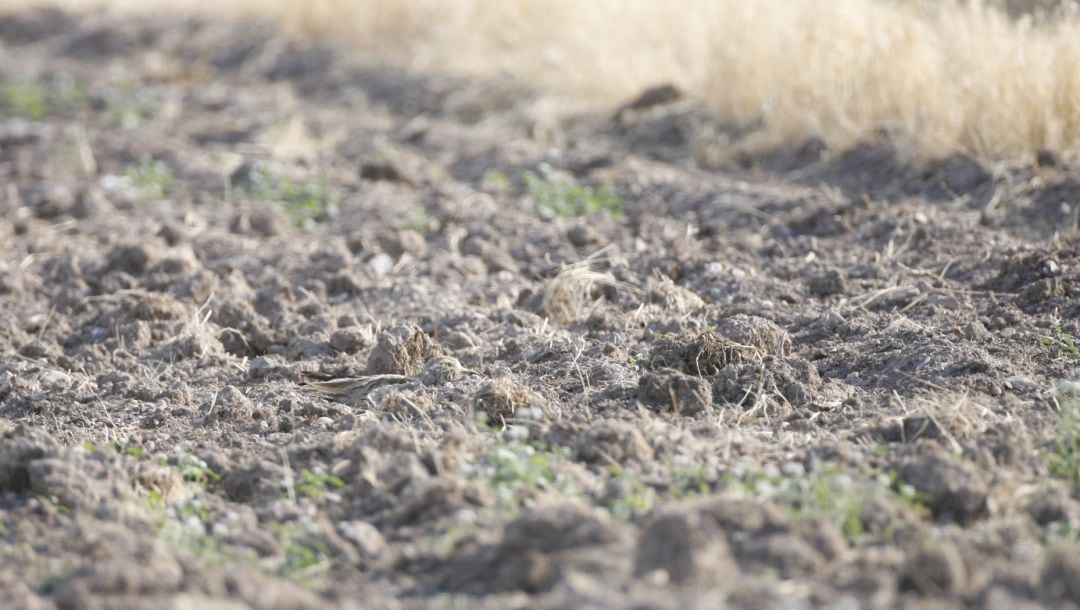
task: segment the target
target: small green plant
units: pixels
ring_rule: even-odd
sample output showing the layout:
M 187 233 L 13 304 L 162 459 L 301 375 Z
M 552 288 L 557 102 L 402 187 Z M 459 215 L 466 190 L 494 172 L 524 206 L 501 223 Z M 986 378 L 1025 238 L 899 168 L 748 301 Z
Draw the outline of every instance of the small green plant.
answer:
M 1039 342 L 1053 351 L 1058 358 L 1080 355 L 1080 350 L 1077 346 L 1075 337 L 1070 333 L 1062 329 L 1061 324 L 1054 328 L 1052 335 L 1044 335 L 1039 337 Z
M 131 166 L 125 171 L 126 176 L 144 198 L 156 200 L 164 198 L 175 183 L 175 177 L 169 169 L 162 161 L 144 158 L 137 164 Z
M 809 473 L 796 472 L 785 475 L 753 471 L 725 475 L 722 486 L 732 493 L 756 499 L 768 500 L 787 507 L 793 516 L 825 519 L 836 524 L 851 544 L 855 544 L 868 535 L 878 539 L 887 539 L 891 534 L 886 531 L 867 531 L 863 519 L 862 510 L 869 500 L 876 496 L 894 495 L 907 505 L 923 511 L 917 492 L 909 486 L 896 485 L 895 476 L 885 475 L 869 480 L 857 479 L 835 467 L 823 467 Z
M 157 534 L 164 540 L 179 547 L 186 549 L 207 563 L 216 566 L 225 566 L 257 563 L 257 553 L 250 549 L 231 544 L 218 531 L 210 522 L 211 513 L 207 502 L 197 498 L 169 507 L 159 495 L 152 492 L 147 497 L 147 505 L 157 516 Z
M 559 179 L 546 175 L 542 177 L 532 172 L 525 172 L 522 177 L 528 195 L 536 203 L 538 211 L 541 215 L 549 217 L 578 217 L 604 213 L 617 217 L 622 215 L 624 200 L 604 186 L 594 189 L 569 180 Z
M 317 222 L 325 220 L 338 205 L 340 201 L 340 194 L 330 186 L 325 177 L 321 175 L 307 180 L 296 180 L 286 174 L 282 169 L 260 164 L 254 169 L 251 176 L 250 194 L 256 198 L 281 204 L 295 226 L 299 228 L 307 228 Z
M 129 457 L 138 459 L 145 455 L 145 450 L 141 447 L 132 445 L 128 445 L 123 448 L 123 454 Z
M 497 170 L 489 170 L 484 175 L 481 182 L 481 189 L 485 191 L 502 193 L 508 191 L 511 186 L 511 182 L 509 178 L 504 172 Z
M 48 110 L 48 95 L 44 86 L 36 80 L 22 80 L 18 81 L 8 81 L 0 84 L 0 97 L 3 101 L 3 105 L 11 112 L 26 119 L 39 120 L 44 118 Z
M 72 571 L 72 567 L 66 561 L 51 559 L 49 563 L 48 575 L 38 584 L 37 589 L 40 594 L 49 595 L 56 592 L 64 582 L 70 578 Z
M 312 471 L 307 469 L 301 471 L 300 481 L 295 484 L 295 491 L 297 495 L 318 500 L 322 500 L 326 495 L 330 488 L 338 489 L 344 486 L 344 481 L 339 477 L 329 473 Z
M 624 521 L 631 521 L 648 513 L 655 505 L 659 498 L 656 490 L 628 472 L 617 466 L 612 466 L 609 470 L 611 477 L 617 481 L 620 492 L 608 500 L 608 508 L 613 516 Z
M 280 575 L 306 585 L 316 585 L 327 577 L 335 564 L 335 556 L 327 543 L 321 538 L 313 525 L 299 522 L 270 524 L 282 548 L 285 556 L 277 566 L 276 572 Z
M 402 229 L 411 230 L 426 236 L 435 232 L 438 228 L 438 221 L 421 208 L 415 208 L 410 211 L 402 224 Z
M 441 556 L 446 557 L 452 554 L 463 542 L 473 538 L 480 530 L 476 514 L 471 511 L 458 511 L 454 516 L 454 518 L 435 542 L 434 549 Z M 496 515 L 491 515 L 494 519 Z
M 676 499 L 685 499 L 692 496 L 708 494 L 711 490 L 708 473 L 704 466 L 671 466 L 671 473 L 672 480 L 671 493 Z
M 53 506 L 57 513 L 63 515 L 70 513 L 70 508 L 61 502 L 58 497 L 51 495 L 49 496 L 41 495 L 40 494 L 35 496 L 37 500 L 43 504 L 47 504 Z
M 1060 408 L 1060 425 L 1056 427 L 1057 434 L 1043 453 L 1050 475 L 1076 483 L 1080 482 L 1080 395 L 1073 390 L 1059 389 L 1058 404 Z
M 221 476 L 214 471 L 202 460 L 185 450 L 178 450 L 173 464 L 184 481 L 194 483 L 202 487 L 206 487 L 220 480 Z M 164 460 L 163 465 L 168 465 L 168 460 Z
M 495 491 L 502 508 L 513 511 L 521 507 L 531 492 L 549 490 L 565 493 L 573 493 L 572 485 L 555 468 L 558 459 L 566 459 L 560 451 L 550 452 L 518 439 L 501 440 L 479 463 L 472 466 L 470 476 L 475 479 L 486 479 Z

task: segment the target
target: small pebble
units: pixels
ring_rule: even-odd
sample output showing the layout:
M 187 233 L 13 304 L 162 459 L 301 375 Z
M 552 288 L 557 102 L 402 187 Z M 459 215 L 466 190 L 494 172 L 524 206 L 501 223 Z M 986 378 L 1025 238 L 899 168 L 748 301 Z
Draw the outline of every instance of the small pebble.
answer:
M 1061 267 L 1054 259 L 1047 259 L 1042 264 L 1040 269 L 1041 273 L 1044 277 L 1056 277 L 1061 274 Z

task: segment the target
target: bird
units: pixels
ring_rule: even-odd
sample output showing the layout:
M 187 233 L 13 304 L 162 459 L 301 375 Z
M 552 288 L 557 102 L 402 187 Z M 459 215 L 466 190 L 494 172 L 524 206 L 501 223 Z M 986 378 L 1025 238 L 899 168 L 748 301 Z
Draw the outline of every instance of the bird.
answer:
M 459 379 L 467 375 L 478 375 L 478 373 L 464 367 L 459 360 L 451 356 L 435 356 L 427 361 L 420 373 L 414 376 L 398 374 L 382 374 L 348 377 L 328 378 L 320 373 L 305 373 L 306 377 L 312 380 L 302 385 L 313 393 L 324 398 L 353 405 L 358 405 L 368 401 L 368 396 L 377 389 L 416 382 L 426 386 L 435 386 Z

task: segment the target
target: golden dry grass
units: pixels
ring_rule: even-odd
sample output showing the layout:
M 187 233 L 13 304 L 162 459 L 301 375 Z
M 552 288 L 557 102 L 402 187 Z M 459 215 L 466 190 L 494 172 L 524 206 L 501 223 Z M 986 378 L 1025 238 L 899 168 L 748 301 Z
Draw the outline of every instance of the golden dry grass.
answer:
M 224 14 L 255 15 L 276 19 L 301 33 L 340 35 L 362 49 L 388 54 L 418 69 L 485 75 L 507 73 L 564 99 L 612 105 L 660 82 L 672 82 L 710 105 L 724 118 L 744 124 L 765 124 L 756 142 L 766 146 L 818 135 L 840 147 L 883 129 L 910 141 L 914 150 L 931 155 L 961 150 L 992 158 L 1017 158 L 1043 146 L 1072 152 L 1080 149 L 1080 12 L 1064 10 L 1051 19 L 1010 19 L 1004 11 L 981 2 L 858 0 L 679 0 L 279 0 L 221 0 L 211 5 L 204 0 L 172 0 L 167 5 Z M 102 0 L 108 5 L 157 10 L 167 3 L 150 0 Z M 66 0 L 68 4 L 91 4 L 94 0 Z

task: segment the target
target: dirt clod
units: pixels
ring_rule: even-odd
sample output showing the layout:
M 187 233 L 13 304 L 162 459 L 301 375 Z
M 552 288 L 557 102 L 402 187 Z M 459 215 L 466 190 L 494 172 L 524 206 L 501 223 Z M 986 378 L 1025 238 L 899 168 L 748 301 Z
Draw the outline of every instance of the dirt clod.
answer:
M 659 369 L 643 374 L 639 379 L 638 398 L 662 411 L 691 416 L 706 413 L 711 409 L 712 399 L 712 391 L 709 383 L 699 377 L 688 375 L 674 369 Z
M 937 451 L 932 451 L 925 454 L 906 458 L 896 465 L 896 470 L 900 479 L 911 485 L 920 493 L 925 495 L 927 503 L 938 517 L 948 516 L 966 523 L 984 514 L 987 508 L 988 487 L 982 474 L 967 463 Z M 929 448 L 929 443 L 921 445 Z
M 608 421 L 591 426 L 580 436 L 576 444 L 575 453 L 578 459 L 588 463 L 616 465 L 630 461 L 645 462 L 653 456 L 653 450 L 638 428 L 628 423 L 615 421 Z
M 521 384 L 511 377 L 500 377 L 489 382 L 480 388 L 475 398 L 477 406 L 492 422 L 501 422 L 513 417 L 518 410 L 524 407 L 538 406 L 542 408 L 543 404 L 542 398 L 528 387 Z
M 415 375 L 421 371 L 425 362 L 430 358 L 441 354 L 441 349 L 438 344 L 415 325 L 403 324 L 379 333 L 376 345 L 369 356 L 366 373 L 370 375 L 390 374 Z
M 650 576 L 660 570 L 672 584 L 682 585 L 696 582 L 712 586 L 729 587 L 738 579 L 738 569 L 733 559 L 722 531 L 693 510 L 663 514 L 653 519 L 645 529 L 638 543 L 634 565 L 634 574 L 639 577 Z

